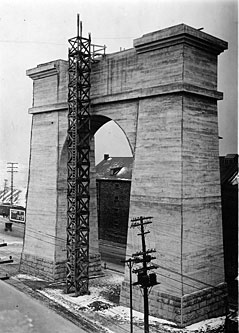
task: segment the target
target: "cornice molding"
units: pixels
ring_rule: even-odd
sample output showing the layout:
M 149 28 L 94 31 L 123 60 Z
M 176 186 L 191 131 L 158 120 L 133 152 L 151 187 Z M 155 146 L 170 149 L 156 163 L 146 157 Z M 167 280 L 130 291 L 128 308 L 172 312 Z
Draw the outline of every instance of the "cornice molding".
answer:
M 26 71 L 26 75 L 30 77 L 33 80 L 35 80 L 47 77 L 52 76 L 59 74 L 59 67 L 55 62 L 47 64 L 39 65 L 36 68 L 30 69 Z
M 218 38 L 212 36 L 201 31 L 188 26 L 184 24 L 179 25 L 175 26 L 154 32 L 144 35 L 140 38 L 134 40 L 134 46 L 137 53 L 143 53 L 159 49 L 168 47 L 179 44 L 186 44 L 203 50 L 209 53 L 212 53 L 217 55 L 219 54 L 228 48 L 228 43 Z
M 147 98 L 153 98 L 161 95 L 174 94 L 191 94 L 199 96 L 206 98 L 210 98 L 215 100 L 219 100 L 223 99 L 223 93 L 215 90 L 211 90 L 200 87 L 187 83 L 175 83 L 141 89 L 135 89 L 137 90 L 122 93 L 112 94 L 100 96 L 92 97 L 91 101 L 92 107 L 102 104 L 122 102 L 126 102 L 132 100 Z M 68 109 L 68 104 L 66 100 L 65 102 L 49 104 L 50 105 L 36 106 L 28 109 L 29 114 L 34 114 L 46 112 L 64 111 Z

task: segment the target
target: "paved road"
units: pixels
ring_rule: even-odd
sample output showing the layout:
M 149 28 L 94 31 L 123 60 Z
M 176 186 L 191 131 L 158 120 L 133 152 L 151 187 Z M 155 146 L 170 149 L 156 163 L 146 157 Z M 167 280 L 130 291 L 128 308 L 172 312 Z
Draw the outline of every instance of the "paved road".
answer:
M 103 267 L 106 262 L 107 268 L 111 268 L 120 272 L 124 272 L 124 265 L 126 265 L 120 261 L 125 260 L 125 250 L 126 252 L 125 246 L 120 245 L 112 242 L 108 242 L 104 241 L 101 240 L 99 246 L 101 255 L 102 263 Z
M 2 281 L 0 281 L 0 333 L 65 333 L 82 333 L 87 332 L 57 314 L 53 311 L 46 307 L 38 301 L 24 294 L 13 287 Z

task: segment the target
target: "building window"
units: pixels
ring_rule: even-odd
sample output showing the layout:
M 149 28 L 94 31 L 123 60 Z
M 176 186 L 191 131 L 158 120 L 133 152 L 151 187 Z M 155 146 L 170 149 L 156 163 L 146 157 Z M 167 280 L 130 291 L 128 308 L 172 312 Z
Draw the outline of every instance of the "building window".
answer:
M 119 189 L 119 183 L 115 183 L 115 189 Z
M 116 168 L 111 168 L 110 171 L 110 175 L 113 176 L 117 175 L 117 174 L 121 169 L 121 167 L 114 167 Z
M 119 200 L 119 196 L 115 196 L 114 198 L 114 202 L 118 202 Z
M 119 226 L 119 220 L 118 219 L 114 219 L 112 225 L 113 223 L 113 228 L 118 228 Z
M 117 216 L 119 215 L 119 208 L 114 208 L 114 215 Z

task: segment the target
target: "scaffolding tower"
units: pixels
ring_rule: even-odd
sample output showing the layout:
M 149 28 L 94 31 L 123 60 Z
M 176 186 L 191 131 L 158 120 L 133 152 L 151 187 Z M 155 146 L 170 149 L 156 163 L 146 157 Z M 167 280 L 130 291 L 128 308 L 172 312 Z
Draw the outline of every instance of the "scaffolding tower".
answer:
M 75 292 L 76 296 L 88 293 L 89 269 L 89 225 L 90 177 L 90 82 L 91 64 L 95 57 L 99 55 L 102 49 L 105 55 L 105 47 L 91 45 L 91 40 L 90 33 L 87 39 L 82 36 L 82 22 L 79 21 L 79 15 L 77 15 L 77 37 L 69 39 L 68 66 L 68 74 L 69 78 L 68 91 L 68 142 L 67 183 L 67 253 L 66 276 L 66 293 Z M 79 23 L 80 23 L 80 34 L 79 31 Z

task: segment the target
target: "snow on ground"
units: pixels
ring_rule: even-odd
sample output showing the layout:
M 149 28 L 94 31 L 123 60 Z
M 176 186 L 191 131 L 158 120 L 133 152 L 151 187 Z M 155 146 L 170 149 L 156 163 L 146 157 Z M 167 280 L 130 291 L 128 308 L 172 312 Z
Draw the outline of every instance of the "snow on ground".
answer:
M 20 280 L 24 280 L 39 281 L 43 281 L 42 279 L 38 277 L 32 276 L 25 274 L 19 274 L 15 276 L 17 277 L 16 278 Z
M 107 276 L 89 280 L 89 295 L 75 297 L 74 294 L 65 294 L 62 286 L 51 285 L 38 291 L 40 293 L 77 315 L 81 316 L 102 327 L 106 333 L 120 332 L 117 328 L 122 327 L 129 328 L 130 318 L 130 309 L 119 305 L 119 296 L 120 286 L 123 279 L 123 275 L 108 272 Z M 155 333 L 164 333 L 168 332 L 185 333 L 221 332 L 224 325 L 225 317 L 214 318 L 191 325 L 182 329 L 178 328 L 174 323 L 158 318 L 149 316 L 150 332 Z M 133 310 L 133 321 L 136 329 L 135 332 L 143 332 L 144 314 Z M 18 274 L 17 277 L 20 280 L 31 280 L 40 281 L 41 279 L 23 274 Z M 105 325 L 106 321 L 110 325 Z
M 198 332 L 205 332 L 209 329 L 213 329 L 214 330 L 218 328 L 223 327 L 225 322 L 225 316 L 221 316 L 223 317 L 214 318 L 199 322 L 200 323 L 193 324 L 187 327 L 188 332 L 189 331 Z

